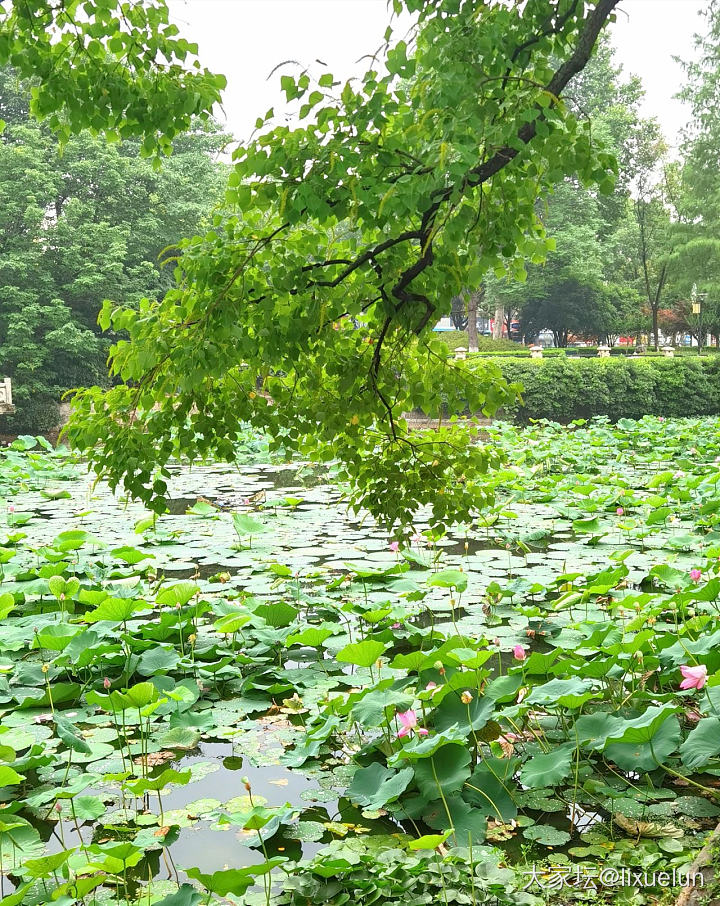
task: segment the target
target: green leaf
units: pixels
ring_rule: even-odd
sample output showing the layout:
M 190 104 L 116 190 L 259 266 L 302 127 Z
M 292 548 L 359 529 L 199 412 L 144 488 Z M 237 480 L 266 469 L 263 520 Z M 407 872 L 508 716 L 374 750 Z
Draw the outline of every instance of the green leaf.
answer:
M 88 743 L 79 736 L 77 730 L 70 721 L 56 713 L 54 719 L 57 735 L 71 750 L 89 755 L 93 753 Z
M 69 858 L 76 850 L 76 846 L 72 848 L 50 855 L 35 859 L 27 859 L 24 864 L 23 868 L 31 877 L 36 878 L 46 877 L 56 872 Z
M 143 676 L 152 676 L 173 670 L 178 664 L 180 660 L 180 656 L 176 649 L 169 647 L 157 646 L 146 650 L 140 657 L 136 668 L 138 673 Z
M 152 906 L 200 906 L 203 900 L 203 896 L 190 884 L 181 884 L 176 893 L 172 893 L 160 900 L 156 900 Z
M 441 747 L 428 757 L 414 762 L 415 779 L 421 794 L 428 801 L 440 797 L 448 792 L 452 793 L 461 789 L 471 773 L 471 753 L 467 746 L 462 744 L 449 744 Z
M 18 773 L 12 768 L 7 765 L 0 765 L 0 787 L 11 786 L 20 783 L 25 780 L 25 776 Z
M 2 593 L 0 596 L 0 620 L 4 620 L 15 607 L 15 601 L 14 596 L 9 593 Z
M 406 790 L 413 777 L 413 770 L 410 766 L 397 771 L 393 771 L 376 762 L 367 767 L 357 770 L 348 789 L 347 794 L 350 799 L 369 809 L 375 809 L 382 808 L 394 801 Z
M 380 642 L 367 639 L 361 642 L 349 644 L 343 647 L 337 654 L 337 660 L 344 663 L 350 663 L 362 667 L 370 667 L 380 658 L 385 649 L 385 645 Z
M 88 796 L 77 796 L 72 799 L 72 807 L 75 815 L 79 821 L 94 821 L 101 817 L 106 811 L 105 805 L 100 797 L 87 795 Z
M 611 742 L 606 745 L 604 751 L 605 758 L 614 762 L 624 771 L 652 771 L 662 764 L 676 751 L 681 738 L 681 730 L 679 722 L 674 716 L 670 716 L 653 728 L 652 724 L 638 728 L 633 727 L 622 734 L 626 738 L 632 738 L 634 742 Z
M 412 851 L 436 849 L 447 840 L 452 831 L 447 831 L 442 834 L 424 835 L 409 842 L 408 849 Z
M 146 559 L 155 557 L 149 553 L 144 552 L 129 546 L 123 546 L 113 549 L 111 552 L 112 556 L 123 561 L 129 565 L 135 565 Z
M 191 750 L 196 747 L 201 737 L 201 733 L 191 728 L 177 726 L 168 730 L 159 737 L 159 741 L 163 748 L 185 750 Z
M 164 588 L 156 595 L 156 604 L 163 606 L 173 607 L 178 605 L 183 606 L 200 591 L 199 587 L 193 583 L 185 582 L 181 582 Z
M 171 894 L 158 901 L 154 902 L 153 906 L 198 906 L 203 902 L 203 897 L 192 885 L 186 884 L 182 884 L 176 893 Z
M 427 585 L 448 588 L 452 588 L 458 593 L 462 593 L 467 589 L 468 583 L 468 578 L 466 573 L 453 569 L 445 569 L 431 576 L 427 580 Z
M 143 778 L 128 780 L 124 784 L 136 795 L 142 795 L 149 791 L 157 792 L 163 789 L 169 784 L 184 785 L 191 781 L 191 770 L 181 772 L 171 768 L 166 768 L 161 774 L 151 779 Z
M 265 525 L 256 519 L 249 515 L 244 513 L 234 513 L 232 517 L 234 527 L 239 536 L 249 535 L 250 536 L 259 534 L 267 530 Z
M 281 857 L 274 857 L 258 865 L 253 865 L 238 869 L 219 870 L 211 874 L 202 873 L 198 868 L 190 868 L 184 869 L 186 876 L 199 881 L 206 890 L 224 897 L 230 894 L 240 896 L 251 886 L 255 883 L 255 878 L 268 873 L 287 860 Z
M 525 838 L 549 847 L 561 846 L 568 842 L 571 838 L 569 833 L 563 830 L 554 827 L 550 825 L 534 825 L 523 829 L 523 835 Z
M 271 626 L 278 628 L 282 628 L 290 625 L 296 618 L 298 614 L 297 608 L 283 601 L 276 601 L 271 603 L 261 605 L 255 608 L 254 613 L 261 617 Z
M 520 770 L 520 782 L 529 789 L 539 789 L 555 786 L 570 775 L 575 747 L 570 743 L 562 746 L 554 747 L 549 753 L 535 756 L 525 763 Z
M 140 607 L 140 602 L 132 599 L 111 598 L 107 598 L 98 605 L 94 610 L 85 614 L 83 619 L 89 623 L 93 623 L 103 621 L 107 621 L 116 623 L 125 622 L 130 619 Z
M 314 648 L 319 648 L 326 639 L 330 637 L 333 633 L 331 629 L 308 626 L 301 631 L 288 636 L 285 643 L 287 647 L 296 644 Z
M 159 695 L 156 687 L 151 682 L 142 682 L 134 685 L 122 693 L 111 693 L 111 696 L 116 696 L 121 704 L 124 703 L 125 707 L 132 707 L 139 710 L 158 700 Z
M 714 717 L 707 717 L 700 720 L 684 741 L 680 747 L 680 753 L 684 767 L 693 772 L 705 766 L 720 753 L 720 718 Z

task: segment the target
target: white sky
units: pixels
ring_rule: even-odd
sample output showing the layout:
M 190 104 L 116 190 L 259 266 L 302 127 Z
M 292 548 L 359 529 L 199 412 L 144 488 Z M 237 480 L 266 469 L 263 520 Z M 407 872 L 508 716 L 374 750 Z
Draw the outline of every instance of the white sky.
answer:
M 185 37 L 198 43 L 201 62 L 212 70 L 226 75 L 228 83 L 223 102 L 228 129 L 242 140 L 250 135 L 256 118 L 273 106 L 277 115 L 284 109 L 284 97 L 279 88 L 280 71 L 267 80 L 273 67 L 286 60 L 295 60 L 307 67 L 320 58 L 339 79 L 363 72 L 367 62 L 357 62 L 363 55 L 374 52 L 380 45 L 390 17 L 386 0 L 169 0 L 173 14 Z M 673 55 L 686 59 L 693 56 L 693 32 L 703 30 L 703 20 L 697 13 L 707 6 L 707 0 L 622 0 L 612 32 L 618 59 L 627 72 L 641 76 L 646 92 L 643 116 L 657 116 L 671 145 L 675 145 L 688 114 L 681 103 L 673 98 L 682 81 L 682 68 L 672 60 Z

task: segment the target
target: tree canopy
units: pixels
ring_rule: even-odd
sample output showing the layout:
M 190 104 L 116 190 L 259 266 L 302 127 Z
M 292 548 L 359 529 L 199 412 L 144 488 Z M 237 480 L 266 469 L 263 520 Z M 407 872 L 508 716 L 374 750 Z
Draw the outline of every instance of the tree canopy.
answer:
M 109 139 L 142 138 L 142 153 L 147 156 L 170 153 L 174 137 L 190 128 L 194 116 L 208 118 L 227 81 L 203 68 L 194 57 L 198 47 L 179 35 L 163 0 L 61 0 L 26 0 L 0 6 L 0 65 L 11 64 L 20 75 L 33 81 L 31 112 L 39 119 L 44 119 L 63 141 L 87 128 L 102 133 Z
M 103 298 L 115 299 L 133 307 L 145 296 L 162 297 L 172 282 L 172 266 L 161 267 L 162 251 L 200 228 L 202 219 L 222 197 L 227 172 L 212 158 L 226 138 L 210 123 L 196 123 L 193 132 L 176 137 L 174 153 L 159 171 L 141 156 L 138 138 L 114 145 L 85 133 L 69 139 L 60 155 L 57 136 L 29 116 L 30 90 L 13 69 L 0 69 L 0 102 L 7 126 L 0 138 L 0 184 L 4 201 L 0 215 L 0 362 L 4 374 L 14 379 L 16 415 L 0 419 L 3 431 L 43 431 L 58 425 L 57 397 L 69 389 L 89 381 L 107 387 L 106 359 L 111 337 L 100 337 L 97 319 Z
M 447 362 L 443 345 L 429 334 L 435 320 L 449 311 L 450 297 L 490 272 L 524 277 L 526 260 L 541 261 L 552 246 L 536 210 L 536 200 L 569 175 L 611 193 L 618 164 L 562 96 L 569 83 L 582 71 L 618 0 L 529 0 L 524 3 L 396 0 L 394 9 L 415 12 L 418 24 L 408 42 L 386 32 L 386 44 L 360 82 L 339 85 L 330 72 L 281 76 L 287 101 L 299 101 L 300 126 L 273 125 L 269 115 L 258 120 L 257 138 L 235 150 L 226 208 L 207 233 L 186 242 L 174 285 L 161 302 L 146 298 L 137 309 L 106 305 L 101 324 L 130 335 L 111 350 L 112 373 L 124 382 L 106 391 L 90 388 L 79 394 L 68 437 L 86 451 L 95 469 L 160 511 L 164 505 L 166 465 L 171 455 L 233 457 L 233 439 L 243 421 L 270 433 L 277 445 L 324 459 L 338 459 L 356 492 L 354 500 L 388 523 L 408 523 L 419 505 L 429 504 L 438 526 L 468 514 L 486 499 L 478 474 L 487 469 L 491 453 L 477 443 L 473 425 L 451 425 L 422 436 L 410 434 L 402 414 L 419 406 L 432 416 L 464 410 L 493 412 L 511 393 L 490 365 L 482 380 Z M 65 133 L 84 126 L 143 137 L 143 153 L 165 147 L 192 115 L 208 109 L 222 82 L 177 63 L 192 48 L 175 37 L 163 3 L 129 4 L 106 0 L 82 5 L 81 40 L 67 37 L 66 22 L 57 20 L 69 60 L 49 41 L 39 43 L 34 60 L 21 65 L 42 77 L 33 108 Z M 41 22 L 38 8 L 34 21 L 13 13 L 2 22 L 18 48 Z M 94 68 L 106 103 L 93 110 L 85 97 Z M 79 17 L 78 4 L 67 4 L 61 16 Z M 136 103 L 143 92 L 150 96 L 142 115 Z

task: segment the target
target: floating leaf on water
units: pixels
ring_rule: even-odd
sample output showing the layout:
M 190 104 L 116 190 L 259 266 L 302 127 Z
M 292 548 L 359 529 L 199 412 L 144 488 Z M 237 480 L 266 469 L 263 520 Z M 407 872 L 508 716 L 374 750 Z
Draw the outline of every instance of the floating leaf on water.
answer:
M 571 838 L 570 834 L 567 832 L 549 825 L 533 825 L 523 830 L 523 836 L 528 839 L 545 846 L 552 847 L 561 846 L 568 842 Z

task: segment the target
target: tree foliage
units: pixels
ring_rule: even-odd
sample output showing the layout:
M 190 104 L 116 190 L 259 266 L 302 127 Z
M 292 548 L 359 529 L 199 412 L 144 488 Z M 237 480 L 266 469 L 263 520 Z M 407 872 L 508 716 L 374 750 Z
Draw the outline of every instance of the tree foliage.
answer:
M 643 93 L 637 78 L 624 79 L 622 68 L 615 65 L 610 41 L 605 39 L 598 46 L 594 56 L 568 89 L 568 102 L 579 113 L 589 116 L 593 134 L 612 150 L 618 162 L 618 174 L 612 194 L 601 194 L 572 176 L 566 178 L 551 196 L 538 200 L 538 214 L 556 246 L 544 262 L 528 263 L 528 280 L 521 282 L 506 278 L 490 278 L 488 296 L 505 309 L 507 321 L 519 315 L 525 339 L 532 339 L 542 330 L 552 330 L 556 345 L 565 346 L 570 338 L 595 338 L 612 340 L 630 327 L 629 312 L 638 307 L 637 274 L 628 274 L 628 238 L 631 204 L 631 186 L 637 185 L 645 133 L 657 127 L 639 118 L 638 105 Z M 629 286 L 618 286 L 619 269 Z
M 4 199 L 0 215 L 0 368 L 13 379 L 17 415 L 2 419 L 4 430 L 46 430 L 57 425 L 57 399 L 67 389 L 92 382 L 107 386 L 106 358 L 111 338 L 99 337 L 97 318 L 103 298 L 111 298 L 135 307 L 144 296 L 161 297 L 172 282 L 172 267 L 162 268 L 159 257 L 165 248 L 197 230 L 203 217 L 222 196 L 225 174 L 210 156 L 225 141 L 216 128 L 209 125 L 176 139 L 175 153 L 159 172 L 141 156 L 138 139 L 113 146 L 86 133 L 68 140 L 61 156 L 55 135 L 29 117 L 30 91 L 9 68 L 0 71 L 0 106 L 7 125 L 0 139 L 0 190 Z
M 685 135 L 682 164 L 675 178 L 669 183 L 674 209 L 669 266 L 678 326 L 697 337 L 709 330 L 717 336 L 720 331 L 720 203 L 720 177 L 718 169 L 718 149 L 720 145 L 720 116 L 717 109 L 720 99 L 720 3 L 712 0 L 705 11 L 706 29 L 704 34 L 696 36 L 696 60 L 685 65 L 687 81 L 681 96 L 690 106 L 692 113 L 691 124 Z M 703 300 L 701 318 L 693 315 L 690 299 L 694 288 Z
M 491 365 L 479 379 L 447 363 L 443 346 L 429 332 L 463 286 L 479 285 L 488 270 L 524 278 L 526 258 L 541 260 L 549 249 L 544 227 L 536 212 L 536 199 L 569 175 L 611 193 L 616 166 L 612 154 L 599 148 L 589 125 L 562 100 L 562 93 L 584 66 L 617 0 L 531 0 L 525 3 L 407 0 L 404 6 L 417 14 L 417 27 L 409 44 L 388 34 L 384 54 L 358 83 L 338 84 L 330 73 L 281 77 L 287 101 L 299 101 L 301 124 L 294 128 L 258 120 L 258 138 L 235 151 L 226 211 L 206 234 L 189 241 L 176 271 L 177 284 L 159 304 L 145 300 L 138 311 L 106 307 L 102 323 L 131 335 L 112 349 L 112 374 L 126 382 L 106 392 L 90 388 L 79 395 L 69 437 L 88 452 L 94 467 L 158 510 L 164 506 L 166 463 L 172 454 L 232 456 L 238 425 L 243 421 L 270 432 L 276 444 L 324 459 L 339 458 L 357 493 L 354 500 L 385 521 L 408 523 L 420 505 L 430 505 L 432 521 L 440 526 L 470 512 L 486 499 L 478 475 L 488 467 L 489 453 L 476 443 L 472 426 L 446 427 L 423 437 L 410 434 L 402 414 L 417 407 L 436 417 L 446 408 L 491 412 L 512 395 Z
M 170 152 L 174 137 L 190 128 L 194 117 L 208 118 L 226 83 L 225 78 L 202 68 L 195 57 L 197 46 L 178 36 L 178 27 L 171 23 L 166 0 L 64 0 L 54 3 L 47 0 L 24 0 L 0 5 L 0 66 L 11 64 L 21 76 L 34 81 L 30 109 L 38 119 L 45 120 L 63 142 L 87 129 L 104 133 L 109 139 L 141 138 L 141 153 L 146 156 Z

